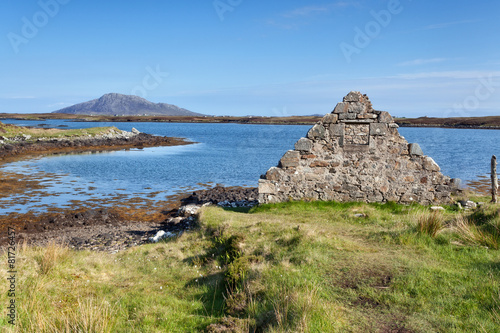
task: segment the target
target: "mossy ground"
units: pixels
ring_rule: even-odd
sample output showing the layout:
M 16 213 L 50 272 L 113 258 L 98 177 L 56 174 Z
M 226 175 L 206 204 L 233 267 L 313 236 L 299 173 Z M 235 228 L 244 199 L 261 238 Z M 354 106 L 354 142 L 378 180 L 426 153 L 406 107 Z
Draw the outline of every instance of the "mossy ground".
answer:
M 500 205 L 487 205 L 478 212 L 464 214 L 451 208 L 441 213 L 441 226 L 433 238 L 419 227 L 420 223 L 434 222 L 428 207 L 379 204 L 316 202 L 292 202 L 258 207 L 249 210 L 225 210 L 214 207 L 203 208 L 197 229 L 160 243 L 136 247 L 114 255 L 92 252 L 77 252 L 55 245 L 44 248 L 21 247 L 17 252 L 17 290 L 18 321 L 15 329 L 10 328 L 5 313 L 0 318 L 1 331 L 38 332 L 80 331 L 85 332 L 244 332 L 248 331 L 271 332 L 496 332 L 500 326 L 500 252 L 463 236 L 454 221 L 461 218 L 476 224 L 485 233 L 498 227 Z M 2 290 L 6 288 L 6 269 L 1 269 Z M 0 294 L 0 304 L 8 305 L 7 293 Z M 1 262 L 8 262 L 5 253 Z

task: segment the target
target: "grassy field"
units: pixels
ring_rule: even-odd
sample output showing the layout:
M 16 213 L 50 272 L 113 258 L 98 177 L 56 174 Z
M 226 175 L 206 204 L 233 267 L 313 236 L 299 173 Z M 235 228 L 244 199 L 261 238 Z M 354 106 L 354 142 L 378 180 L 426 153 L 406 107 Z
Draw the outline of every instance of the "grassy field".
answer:
M 486 205 L 474 212 L 461 213 L 451 206 L 440 212 L 431 212 L 429 207 L 380 204 L 317 202 L 293 202 L 257 207 L 250 210 L 225 210 L 214 207 L 203 208 L 198 228 L 163 242 L 137 247 L 114 255 L 92 252 L 76 252 L 57 245 L 41 248 L 20 247 L 16 254 L 16 298 L 18 321 L 14 330 L 7 322 L 6 310 L 9 300 L 6 292 L 0 293 L 0 303 L 3 309 L 0 324 L 1 332 L 334 332 L 500 332 L 500 300 L 499 205 Z M 6 290 L 7 269 L 1 269 L 2 290 Z M 6 266 L 7 254 L 2 254 L 2 261 Z

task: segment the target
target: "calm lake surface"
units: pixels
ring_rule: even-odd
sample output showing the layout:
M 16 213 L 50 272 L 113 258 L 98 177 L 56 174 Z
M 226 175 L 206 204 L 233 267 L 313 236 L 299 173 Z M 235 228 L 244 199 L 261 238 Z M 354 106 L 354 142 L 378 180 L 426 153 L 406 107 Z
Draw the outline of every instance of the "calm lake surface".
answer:
M 45 123 L 47 127 L 82 128 L 101 126 L 115 126 L 122 130 L 130 131 L 134 127 L 143 132 L 163 136 L 184 137 L 199 143 L 186 146 L 151 148 L 89 154 L 55 155 L 6 164 L 2 170 L 27 174 L 50 173 L 59 176 L 43 179 L 47 187 L 45 191 L 57 196 L 32 193 L 29 202 L 20 204 L 16 197 L 3 198 L 0 202 L 3 206 L 0 213 L 35 211 L 47 206 L 64 207 L 72 200 L 104 199 L 114 197 L 118 194 L 124 197 L 146 197 L 156 200 L 163 200 L 169 195 L 217 184 L 228 186 L 256 186 L 260 175 L 276 164 L 281 157 L 300 137 L 305 136 L 311 126 L 281 125 L 201 124 L 173 123 L 120 123 L 70 122 L 61 120 L 29 121 L 6 120 L 2 122 L 25 126 L 37 126 Z M 491 155 L 500 156 L 500 130 L 443 129 L 435 128 L 399 128 L 400 133 L 410 142 L 418 142 L 425 154 L 431 156 L 440 166 L 443 173 L 453 178 L 460 178 L 465 183 L 489 172 Z

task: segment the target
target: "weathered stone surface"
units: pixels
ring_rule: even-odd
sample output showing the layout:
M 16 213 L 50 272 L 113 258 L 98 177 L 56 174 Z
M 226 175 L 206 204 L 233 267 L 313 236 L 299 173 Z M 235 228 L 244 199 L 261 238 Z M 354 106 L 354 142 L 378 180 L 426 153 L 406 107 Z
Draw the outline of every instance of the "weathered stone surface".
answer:
M 300 158 L 300 154 L 298 151 L 294 151 L 290 150 L 291 151 L 286 152 L 280 161 L 280 166 L 283 168 L 297 167 L 299 164 Z
M 323 161 L 315 161 L 310 164 L 310 167 L 314 168 L 317 167 L 325 167 L 329 166 L 329 162 Z
M 424 169 L 431 171 L 440 171 L 440 167 L 438 165 L 431 157 L 427 156 L 425 156 L 423 160 L 423 165 Z
M 258 191 L 259 189 L 259 199 L 261 194 L 274 194 L 276 191 L 275 185 L 272 183 L 268 181 L 264 180 L 259 180 Z
M 325 115 L 322 120 L 323 124 L 327 124 L 336 123 L 338 119 L 338 115 L 336 114 L 331 113 L 326 115 Z
M 351 92 L 336 107 L 333 114 L 328 114 L 309 131 L 306 138 L 302 138 L 296 143 L 294 151 L 288 151 L 281 159 L 278 167 L 271 168 L 259 182 L 259 202 L 263 203 L 305 199 L 320 200 L 379 202 L 394 201 L 405 203 L 418 202 L 424 204 L 436 204 L 450 201 L 450 193 L 459 186 L 459 180 L 454 180 L 442 175 L 439 167 L 432 158 L 423 155 L 417 144 L 410 145 L 398 132 L 396 125 L 389 113 L 374 110 L 368 97 L 358 92 Z
M 300 138 L 295 145 L 295 150 L 296 150 L 304 152 L 310 152 L 313 146 L 313 145 L 312 141 L 306 138 Z
M 357 102 L 355 103 L 349 103 L 347 110 L 348 112 L 355 113 L 362 113 L 366 112 L 365 106 L 363 103 Z
M 345 128 L 344 143 L 345 144 L 364 145 L 368 145 L 369 141 L 369 137 L 370 127 L 368 124 L 346 124 Z
M 371 123 L 370 126 L 370 135 L 373 136 L 380 135 L 382 136 L 387 134 L 387 124 L 383 123 Z
M 333 112 L 334 113 L 336 114 L 343 113 L 347 112 L 348 103 L 338 103 L 335 108 Z
M 409 145 L 409 151 L 410 155 L 421 156 L 423 156 L 424 155 L 422 150 L 418 143 L 412 143 L 410 144 Z
M 313 139 L 324 139 L 326 134 L 326 130 L 323 125 L 319 124 L 315 124 L 310 130 L 307 135 L 308 138 Z
M 348 95 L 344 97 L 343 101 L 346 102 L 358 102 L 360 101 L 362 97 L 361 93 L 357 92 L 351 91 Z
M 370 113 L 366 113 L 362 114 L 358 114 L 357 116 L 357 119 L 363 119 L 370 120 L 374 121 L 378 116 L 376 114 Z
M 356 114 L 354 113 L 342 113 L 340 114 L 339 115 L 339 120 L 355 120 L 356 118 Z
M 388 112 L 383 111 L 381 112 L 380 113 L 378 117 L 379 121 L 379 122 L 384 123 L 389 123 L 393 122 L 393 118 L 392 117 Z
M 266 179 L 274 181 L 277 181 L 281 179 L 281 169 L 276 167 L 273 167 L 269 169 L 266 174 Z
M 335 136 L 344 136 L 344 129 L 345 125 L 343 124 L 333 124 L 329 126 L 330 134 L 332 137 Z

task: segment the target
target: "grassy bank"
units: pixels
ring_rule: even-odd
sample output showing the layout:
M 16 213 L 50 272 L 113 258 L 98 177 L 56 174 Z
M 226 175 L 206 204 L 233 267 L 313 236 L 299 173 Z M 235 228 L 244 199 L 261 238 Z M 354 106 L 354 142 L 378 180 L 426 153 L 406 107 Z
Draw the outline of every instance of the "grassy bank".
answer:
M 199 228 L 163 242 L 134 248 L 114 255 L 91 252 L 74 252 L 57 245 L 41 248 L 20 247 L 16 253 L 18 323 L 15 331 L 26 332 L 232 332 L 260 331 L 270 332 L 496 332 L 500 326 L 500 298 L 499 205 L 487 205 L 475 212 L 461 213 L 451 208 L 433 214 L 428 207 L 353 203 L 295 202 L 257 207 L 249 211 L 230 211 L 208 206 L 201 212 Z M 0 322 L 1 331 L 10 331 L 4 310 Z M 10 300 L 4 292 L 0 296 L 0 303 L 5 308 Z M 2 269 L 0 277 L 5 287 L 7 272 Z M 8 262 L 4 253 L 2 263 Z
M 398 118 L 394 120 L 401 126 L 408 127 L 430 127 L 453 128 L 459 128 L 490 129 L 500 129 L 500 116 L 486 116 L 484 117 L 460 117 L 440 118 L 430 117 L 408 118 Z
M 94 136 L 112 133 L 118 130 L 116 127 L 98 127 L 82 129 L 57 129 L 49 128 L 49 129 L 25 127 L 1 123 L 0 121 L 0 135 L 7 139 L 13 139 L 24 135 L 26 136 L 30 136 L 30 140 L 34 140 L 42 138 L 50 139 L 59 138 L 65 138 L 89 136 Z

